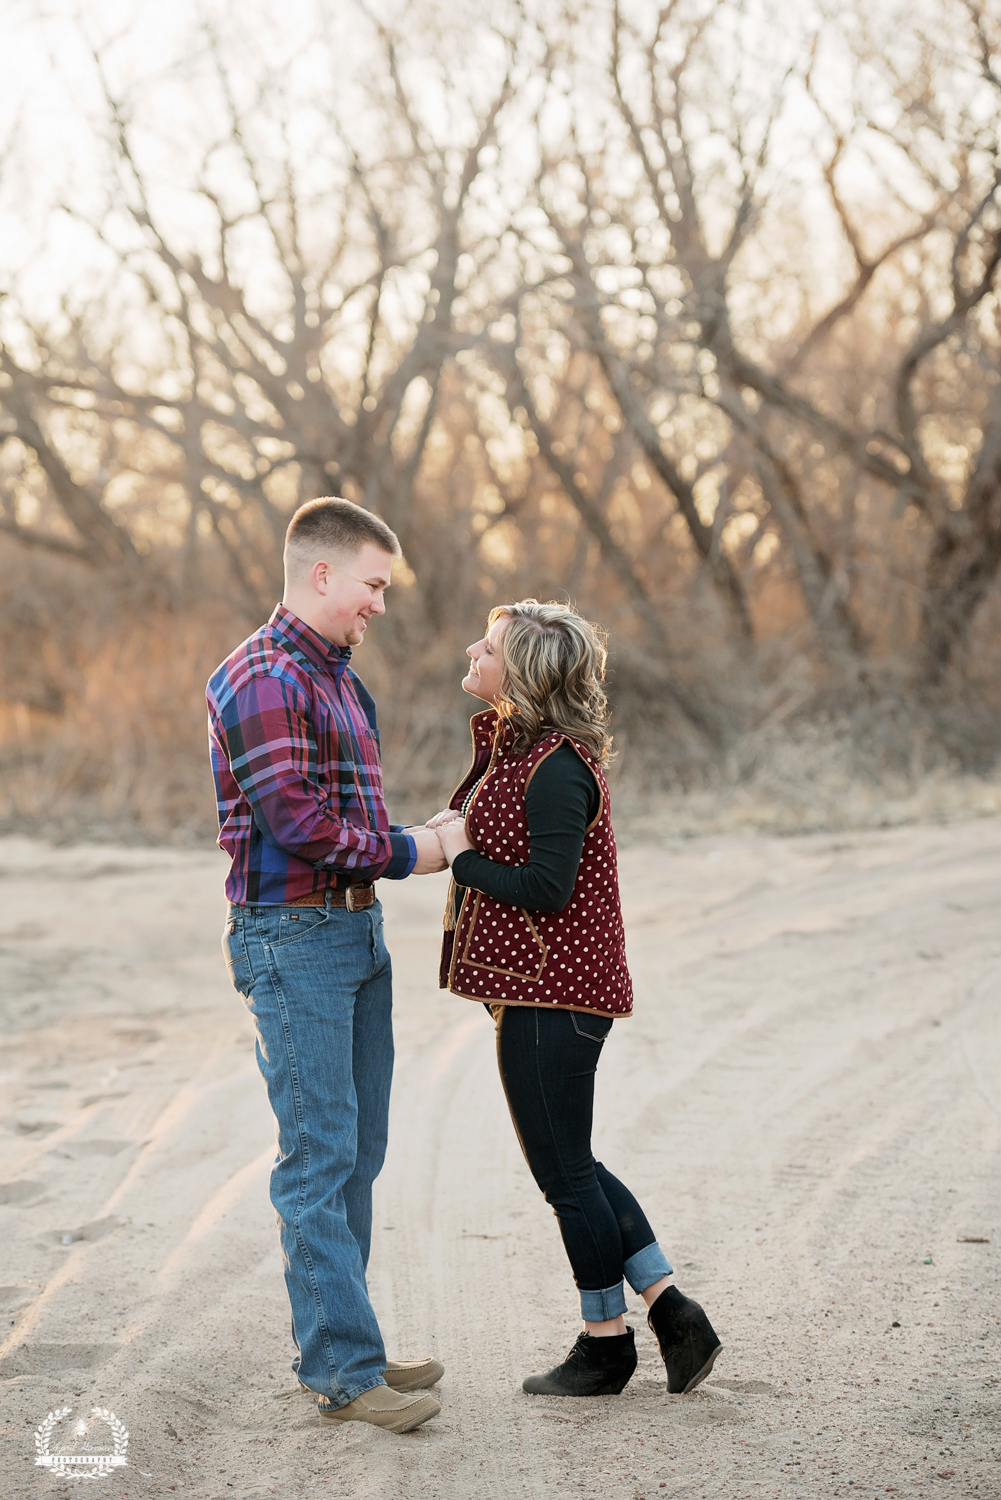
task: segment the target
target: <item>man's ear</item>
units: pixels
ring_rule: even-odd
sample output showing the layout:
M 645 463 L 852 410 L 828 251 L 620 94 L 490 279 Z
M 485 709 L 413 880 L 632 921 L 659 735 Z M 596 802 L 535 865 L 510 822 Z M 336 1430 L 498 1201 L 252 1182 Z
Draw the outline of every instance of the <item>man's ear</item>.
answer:
M 310 573 L 311 581 L 316 592 L 321 596 L 325 596 L 327 592 L 331 570 L 328 562 L 324 560 L 318 560 L 313 566 Z

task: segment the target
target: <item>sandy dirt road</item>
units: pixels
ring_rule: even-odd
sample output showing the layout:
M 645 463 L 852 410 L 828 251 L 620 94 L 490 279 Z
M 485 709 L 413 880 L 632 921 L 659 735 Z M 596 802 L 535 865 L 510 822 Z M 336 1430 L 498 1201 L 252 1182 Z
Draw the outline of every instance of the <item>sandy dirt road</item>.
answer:
M 5 1012 L 0 1203 L 3 1317 L 0 1494 L 13 1500 L 73 1495 L 485 1500 L 888 1495 L 1001 1497 L 1001 923 L 1001 820 L 838 837 L 702 839 L 623 855 L 627 934 L 638 999 L 635 1018 L 615 1025 L 598 1073 L 597 1150 L 641 1197 L 685 1288 L 703 1300 L 726 1344 L 713 1379 L 690 1398 L 667 1398 L 652 1339 L 633 1299 L 641 1366 L 622 1396 L 581 1402 L 522 1396 L 520 1378 L 561 1358 L 576 1334 L 575 1298 L 555 1224 L 522 1165 L 496 1081 L 491 1024 L 479 1008 L 436 991 L 434 970 L 443 882 L 437 877 L 385 889 L 387 931 L 397 973 L 398 1064 L 390 1156 L 378 1190 L 371 1286 L 391 1351 L 405 1357 L 435 1351 L 447 1364 L 440 1419 L 401 1439 L 359 1425 L 323 1428 L 294 1388 L 277 1241 L 266 1192 L 274 1132 L 252 1055 L 252 1027 L 222 968 L 219 855 L 0 842 L 0 962 Z M 33 1432 L 48 1412 L 70 1406 L 50 1451 L 108 1449 L 108 1425 L 73 1434 L 94 1407 L 111 1408 L 129 1429 L 128 1462 L 104 1480 L 70 1483 L 35 1465 Z

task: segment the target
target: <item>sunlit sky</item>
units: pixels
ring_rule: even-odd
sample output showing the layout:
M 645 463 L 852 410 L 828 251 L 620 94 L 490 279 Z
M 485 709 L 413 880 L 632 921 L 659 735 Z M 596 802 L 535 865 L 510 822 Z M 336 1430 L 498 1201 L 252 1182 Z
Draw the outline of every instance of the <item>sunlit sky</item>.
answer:
M 64 215 L 52 215 L 53 206 L 71 199 L 77 212 L 100 219 L 108 167 L 99 158 L 108 117 L 90 47 L 101 48 L 111 88 L 139 100 L 156 97 L 158 144 L 153 150 L 161 197 L 170 200 L 172 151 L 178 165 L 174 187 L 176 212 L 190 217 L 194 209 L 182 175 L 198 157 L 207 133 L 203 116 L 212 106 L 190 83 L 199 66 L 194 28 L 207 20 L 234 38 L 242 34 L 262 39 L 258 51 L 277 63 L 312 35 L 319 9 L 330 20 L 342 60 L 346 106 L 350 113 L 353 65 L 363 54 L 372 32 L 347 0 L 168 0 L 0 0 L 5 87 L 0 92 L 0 141 L 7 150 L 0 177 L 0 277 L 16 269 L 22 299 L 41 310 L 51 310 L 63 286 L 84 275 L 88 258 L 96 254 L 96 239 Z M 745 11 L 743 40 L 765 52 L 769 46 L 794 45 L 818 18 L 812 6 L 795 0 L 752 0 Z M 789 96 L 774 156 L 788 176 L 797 177 L 804 135 L 816 131 L 817 119 L 801 96 Z M 481 0 L 453 0 L 454 12 L 483 23 L 480 35 L 486 35 L 495 12 Z M 831 52 L 824 61 L 829 97 L 847 93 L 850 81 Z M 856 156 L 842 167 L 866 193 L 866 163 Z M 811 194 L 816 176 L 811 163 L 803 192 Z M 787 37 L 774 24 L 775 14 L 788 19 Z M 869 173 L 871 200 L 877 204 L 880 188 Z M 824 275 L 825 246 L 818 245 L 818 273 Z M 772 26 L 758 25 L 752 18 L 770 13 Z M 782 60 L 768 56 L 762 66 L 775 70 Z M 936 0 L 916 0 L 916 9 L 936 7 Z M 840 13 L 837 24 L 847 26 L 852 17 Z M 392 14 L 388 1 L 380 7 L 387 20 Z

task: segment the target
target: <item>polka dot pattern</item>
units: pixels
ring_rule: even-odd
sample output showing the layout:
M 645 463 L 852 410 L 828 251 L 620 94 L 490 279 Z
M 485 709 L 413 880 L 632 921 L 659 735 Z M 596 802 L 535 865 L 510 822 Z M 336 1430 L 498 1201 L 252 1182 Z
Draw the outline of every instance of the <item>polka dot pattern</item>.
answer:
M 511 730 L 503 725 L 495 741 L 496 714 L 492 709 L 473 718 L 474 762 L 450 803 L 459 810 L 472 787 L 483 778 L 467 812 L 467 828 L 478 851 L 496 863 L 526 864 L 530 855 L 525 793 L 532 771 L 566 739 L 589 767 L 599 786 L 603 806 L 596 824 L 588 831 L 571 901 L 560 913 L 528 912 L 472 890 L 466 895 L 452 946 L 447 988 L 468 998 L 519 1004 L 543 1004 L 622 1017 L 632 1012 L 632 988 L 627 966 L 617 875 L 616 847 L 611 824 L 608 790 L 604 775 L 585 745 L 571 737 L 555 733 L 538 742 L 525 756 L 510 753 Z

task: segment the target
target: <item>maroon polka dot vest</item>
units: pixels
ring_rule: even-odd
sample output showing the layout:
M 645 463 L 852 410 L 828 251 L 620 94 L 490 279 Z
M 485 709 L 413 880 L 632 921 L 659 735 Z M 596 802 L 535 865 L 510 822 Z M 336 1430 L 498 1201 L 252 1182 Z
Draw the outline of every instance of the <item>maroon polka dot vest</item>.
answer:
M 601 796 L 601 812 L 588 829 L 573 894 L 567 906 L 556 914 L 513 907 L 472 889 L 467 890 L 452 931 L 453 892 L 447 904 L 440 985 L 469 999 L 523 1005 L 546 1005 L 619 1016 L 632 1014 L 632 986 L 627 966 L 608 790 L 604 775 L 586 746 L 572 737 L 554 731 L 522 755 L 513 755 L 509 748 L 514 732 L 505 724 L 496 739 L 497 713 L 491 709 L 472 717 L 473 763 L 449 804 L 459 811 L 482 776 L 466 815 L 467 831 L 479 853 L 499 864 L 527 864 L 530 846 L 524 794 L 535 767 L 567 740 L 594 774 Z

